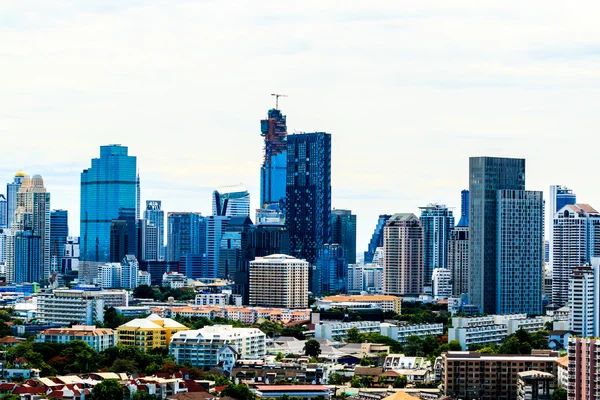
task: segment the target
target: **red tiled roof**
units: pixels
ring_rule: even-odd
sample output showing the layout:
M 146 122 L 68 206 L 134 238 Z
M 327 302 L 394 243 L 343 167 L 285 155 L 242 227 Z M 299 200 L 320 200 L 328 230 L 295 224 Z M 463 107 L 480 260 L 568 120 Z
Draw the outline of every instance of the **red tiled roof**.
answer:
M 24 341 L 22 340 L 17 339 L 13 336 L 6 336 L 8 337 L 0 338 L 0 344 L 1 344 L 20 343 Z

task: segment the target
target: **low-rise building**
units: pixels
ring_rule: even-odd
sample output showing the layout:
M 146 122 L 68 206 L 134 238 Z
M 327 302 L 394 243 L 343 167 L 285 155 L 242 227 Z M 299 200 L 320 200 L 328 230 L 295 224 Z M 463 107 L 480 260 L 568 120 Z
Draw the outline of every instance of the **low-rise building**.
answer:
M 561 388 L 568 389 L 569 380 L 568 367 L 569 362 L 568 355 L 566 355 L 556 360 L 557 366 L 557 386 Z
M 59 325 L 67 326 L 74 323 L 76 324 L 93 325 L 96 321 L 100 322 L 104 322 L 104 311 L 105 301 L 103 297 L 99 295 L 100 291 L 89 291 L 62 289 L 56 290 L 38 294 L 37 299 L 37 319 L 42 323 L 53 323 Z
M 530 370 L 517 373 L 518 378 L 517 389 L 517 400 L 549 399 L 551 398 L 555 385 L 555 376 L 551 373 L 534 370 Z
M 202 306 L 226 306 L 230 304 L 230 299 L 231 295 L 227 293 L 204 293 L 200 294 L 197 294 L 195 298 L 195 305 Z
M 531 333 L 539 331 L 544 329 L 544 319 L 541 317 L 536 317 L 528 318 L 526 314 L 506 314 L 504 315 L 493 315 L 495 323 L 499 325 L 506 325 L 508 329 L 508 334 L 510 335 L 515 333 L 519 330 L 524 330 Z
M 146 306 L 123 306 L 119 307 L 115 307 L 116 313 L 125 317 L 138 317 L 142 316 L 144 317 L 151 314 L 150 307 Z
M 243 359 L 256 359 L 263 358 L 266 353 L 265 341 L 266 337 L 263 332 L 255 328 L 235 328 L 230 325 L 216 325 L 205 327 L 201 329 L 178 332 L 173 336 L 169 346 L 169 352 L 174 358 L 176 363 L 180 364 L 191 363 L 194 367 L 205 368 L 218 367 L 225 371 L 230 372 L 237 361 Z
M 448 329 L 448 342 L 455 340 L 461 344 L 462 348 L 466 350 L 473 344 L 500 344 L 508 335 L 508 328 L 506 324 L 496 324 L 494 316 L 488 316 L 484 317 L 456 317 L 452 318 L 452 323 L 453 327 Z
M 384 311 L 390 311 L 399 314 L 401 309 L 401 301 L 399 297 L 387 295 L 351 295 L 347 296 L 343 295 L 337 295 L 335 296 L 329 296 L 317 301 L 317 307 L 325 309 L 336 308 L 361 309 L 376 308 L 380 308 Z
M 320 398 L 329 399 L 331 398 L 330 390 L 327 386 L 317 385 L 256 385 L 256 391 L 259 397 L 264 398 L 274 398 L 276 399 L 284 397 L 294 397 L 308 400 L 312 400 Z
M 189 328 L 169 318 L 162 318 L 155 314 L 153 314 L 143 319 L 135 319 L 122 325 L 117 328 L 117 339 L 118 343 L 137 347 L 143 351 L 158 347 L 164 347 L 168 346 L 171 340 L 172 336 L 181 331 L 189 330 Z
M 169 287 L 173 289 L 182 288 L 188 286 L 188 278 L 184 275 L 178 272 L 171 271 L 163 273 L 162 284 L 163 287 Z
M 70 328 L 57 328 L 47 329 L 39 333 L 33 342 L 40 343 L 68 343 L 72 341 L 83 341 L 99 352 L 116 345 L 116 333 L 113 329 L 97 328 L 95 326 L 79 325 L 75 325 Z
M 427 324 L 401 325 L 395 325 L 387 323 L 381 323 L 380 328 L 380 333 L 385 336 L 389 337 L 401 343 L 406 342 L 408 337 L 413 336 L 417 336 L 421 338 L 428 336 L 437 336 L 443 334 L 443 324 L 439 323 Z
M 377 321 L 355 321 L 353 322 L 322 322 L 315 325 L 315 338 L 325 338 L 334 341 L 341 341 L 346 339 L 348 330 L 353 328 L 357 329 L 359 333 L 381 333 L 381 322 Z

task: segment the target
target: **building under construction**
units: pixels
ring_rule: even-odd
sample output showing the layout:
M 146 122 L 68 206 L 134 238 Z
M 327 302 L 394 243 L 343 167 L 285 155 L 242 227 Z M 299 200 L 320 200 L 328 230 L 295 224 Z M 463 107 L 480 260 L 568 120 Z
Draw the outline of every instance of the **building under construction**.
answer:
M 261 120 L 261 134 L 264 138 L 264 157 L 261 169 L 261 204 L 264 208 L 265 205 L 276 203 L 282 204 L 285 200 L 286 192 L 286 175 L 287 153 L 287 133 L 286 118 L 277 107 L 268 111 L 268 118 Z

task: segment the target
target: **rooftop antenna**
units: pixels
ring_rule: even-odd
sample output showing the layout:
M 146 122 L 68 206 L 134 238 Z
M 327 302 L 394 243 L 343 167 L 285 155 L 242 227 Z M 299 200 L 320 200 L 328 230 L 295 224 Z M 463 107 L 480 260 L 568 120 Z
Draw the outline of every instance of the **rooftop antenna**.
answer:
M 278 107 L 278 103 L 279 97 L 288 97 L 288 95 L 282 94 L 280 94 L 272 93 L 271 96 L 275 96 L 276 100 L 276 105 L 275 109 L 277 110 L 279 109 Z

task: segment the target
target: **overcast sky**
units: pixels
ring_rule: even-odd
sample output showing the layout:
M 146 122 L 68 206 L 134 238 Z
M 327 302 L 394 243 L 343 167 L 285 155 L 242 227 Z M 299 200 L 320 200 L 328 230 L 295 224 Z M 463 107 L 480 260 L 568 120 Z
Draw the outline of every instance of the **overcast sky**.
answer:
M 468 156 L 483 155 L 527 158 L 527 189 L 548 191 L 549 184 L 565 184 L 575 189 L 579 201 L 600 207 L 598 136 L 600 100 L 600 2 L 509 1 L 497 2 L 465 1 L 270 1 L 4 0 L 0 2 L 0 178 L 8 183 L 17 169 L 43 176 L 52 197 L 52 208 L 69 209 L 71 234 L 79 234 L 79 174 L 98 155 L 101 144 L 122 143 L 137 157 L 142 181 L 142 199 L 162 199 L 165 211 L 192 210 L 210 214 L 210 195 L 214 187 L 242 182 L 250 189 L 254 209 L 258 206 L 262 143 L 259 121 L 274 104 L 270 92 L 289 94 L 279 105 L 288 120 L 288 131 L 324 131 L 332 133 L 333 207 L 352 209 L 358 216 L 358 251 L 365 249 L 379 213 L 418 212 L 418 207 L 434 201 L 459 208 L 460 190 L 468 186 Z

